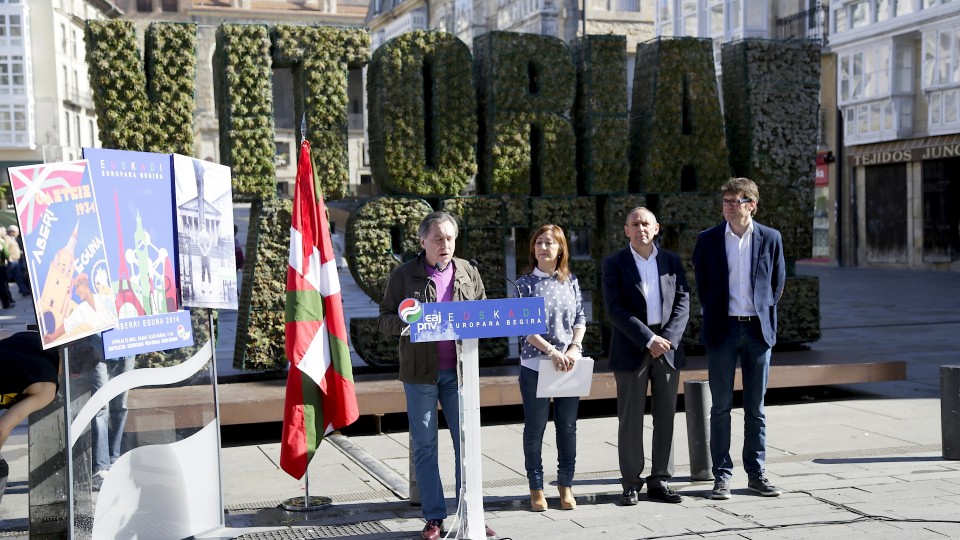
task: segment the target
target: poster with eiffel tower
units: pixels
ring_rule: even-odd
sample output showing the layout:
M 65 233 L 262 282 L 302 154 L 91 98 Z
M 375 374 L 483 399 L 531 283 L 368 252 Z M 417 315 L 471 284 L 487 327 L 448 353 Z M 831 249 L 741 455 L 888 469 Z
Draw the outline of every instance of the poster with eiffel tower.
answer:
M 71 162 L 13 167 L 8 169 L 22 237 L 35 308 L 44 349 L 68 343 L 113 327 L 118 323 L 114 299 L 115 295 L 109 286 L 111 276 L 92 183 L 85 160 Z
M 111 358 L 184 347 L 194 344 L 189 312 L 181 309 L 178 292 L 173 194 L 172 155 L 104 149 L 83 148 L 92 180 L 97 189 L 96 200 L 104 227 L 108 231 L 104 238 L 107 256 L 111 266 L 112 285 L 119 319 L 116 329 L 103 333 L 105 358 Z

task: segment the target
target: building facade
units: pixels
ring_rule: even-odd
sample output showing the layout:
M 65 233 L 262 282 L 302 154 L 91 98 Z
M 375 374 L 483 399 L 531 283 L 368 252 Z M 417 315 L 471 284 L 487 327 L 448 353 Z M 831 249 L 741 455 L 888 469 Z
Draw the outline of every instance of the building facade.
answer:
M 829 46 L 837 61 L 836 86 L 842 125 L 843 154 L 840 159 L 846 180 L 837 203 L 852 217 L 843 232 L 841 255 L 850 265 L 926 269 L 960 270 L 960 80 L 960 0 L 833 0 L 830 5 L 831 27 Z
M 834 261 L 837 247 L 838 216 L 833 204 L 836 179 L 836 163 L 837 145 L 835 107 L 835 61 L 826 45 L 829 27 L 827 23 L 828 9 L 825 4 L 817 0 L 657 0 L 656 31 L 658 36 L 685 36 L 713 39 L 715 64 L 719 92 L 722 88 L 721 48 L 723 44 L 747 38 L 772 39 L 804 39 L 819 42 L 822 46 L 819 126 L 816 155 L 809 158 L 816 161 L 815 212 L 813 219 L 813 247 L 809 257 L 820 261 Z
M 85 64 L 84 21 L 117 17 L 121 14 L 113 3 L 105 0 L 0 0 L 0 185 L 8 186 L 7 167 L 40 163 L 81 159 L 81 148 L 98 144 L 96 117 Z
M 473 39 L 489 31 L 504 31 L 545 35 L 556 37 L 568 43 L 582 35 L 624 35 L 626 40 L 628 86 L 633 86 L 633 62 L 637 44 L 654 38 L 654 0 L 372 0 L 366 20 L 371 32 L 371 45 L 374 50 L 385 42 L 402 33 L 413 30 L 439 30 L 454 34 L 472 49 Z M 628 87 L 628 98 L 633 91 Z
M 362 26 L 367 9 L 366 0 L 115 0 L 125 17 L 134 20 L 142 33 L 150 22 L 190 22 L 198 24 L 198 65 L 196 105 L 195 137 L 197 158 L 219 162 L 219 127 L 214 96 L 213 59 L 217 27 L 223 23 L 272 25 L 283 24 L 312 24 L 350 26 Z M 275 138 L 275 157 L 277 192 L 281 197 L 292 197 L 295 182 L 298 145 L 296 133 L 300 124 L 294 113 L 293 75 L 290 69 L 275 69 L 273 78 Z M 367 157 L 364 132 L 365 95 L 361 70 L 351 70 L 348 83 L 349 105 L 348 132 L 349 178 L 350 192 L 356 195 L 363 193 L 365 185 L 370 183 L 369 161 Z

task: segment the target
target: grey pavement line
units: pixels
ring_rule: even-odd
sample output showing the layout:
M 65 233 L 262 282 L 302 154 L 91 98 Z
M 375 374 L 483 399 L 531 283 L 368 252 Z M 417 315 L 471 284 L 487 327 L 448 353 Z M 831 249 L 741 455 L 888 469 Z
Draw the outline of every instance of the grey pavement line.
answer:
M 872 324 L 860 325 L 838 326 L 822 326 L 820 331 L 827 330 L 856 329 L 869 328 L 903 327 L 916 326 L 947 325 L 960 324 L 960 320 L 937 320 L 935 321 L 905 322 L 906 323 L 890 323 Z
M 378 459 L 367 452 L 361 447 L 352 443 L 348 438 L 342 435 L 331 435 L 326 437 L 344 454 L 372 475 L 400 499 L 409 499 L 409 481 Z

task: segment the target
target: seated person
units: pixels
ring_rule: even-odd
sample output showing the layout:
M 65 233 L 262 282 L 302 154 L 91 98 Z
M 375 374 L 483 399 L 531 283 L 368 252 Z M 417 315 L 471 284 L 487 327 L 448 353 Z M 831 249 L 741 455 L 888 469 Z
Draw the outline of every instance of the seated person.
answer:
M 56 395 L 61 368 L 58 349 L 42 350 L 39 332 L 19 332 L 0 341 L 0 411 L 4 411 L 0 419 L 0 451 L 15 427 L 32 413 L 41 409 L 53 401 Z M 8 465 L 0 456 L 0 500 L 7 481 Z

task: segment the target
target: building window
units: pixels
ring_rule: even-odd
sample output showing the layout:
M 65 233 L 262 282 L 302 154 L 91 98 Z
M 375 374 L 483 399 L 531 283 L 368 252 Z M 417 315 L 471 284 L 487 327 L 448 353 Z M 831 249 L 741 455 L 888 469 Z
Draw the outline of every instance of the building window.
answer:
M 868 51 L 855 53 L 841 56 L 839 74 L 840 98 L 841 102 L 848 102 L 887 96 L 891 95 L 890 60 L 891 47 L 887 45 L 871 47 Z
M 25 95 L 26 91 L 25 69 L 24 56 L 16 56 L 0 55 L 0 95 L 10 96 L 13 95 Z
M 10 105 L 0 104 L 0 145 L 27 145 L 30 141 L 30 136 L 28 118 L 26 105 Z
M 142 12 L 153 12 L 153 4 L 152 0 L 137 0 L 137 11 Z
M 682 22 L 682 36 L 695 37 L 699 36 L 698 25 L 697 0 L 682 0 L 681 12 Z
M 838 33 L 848 30 L 847 21 L 847 12 L 844 6 L 840 6 L 833 10 L 833 14 L 834 25 L 833 32 Z
M 286 168 L 292 163 L 291 158 L 291 148 L 289 142 L 281 141 L 275 141 L 275 150 L 274 163 L 276 168 Z
M 960 30 L 948 29 L 943 29 L 934 31 L 924 32 L 923 39 L 923 80 L 925 88 L 960 84 L 960 60 L 958 56 L 956 47 L 960 45 Z
M 72 142 L 70 129 L 71 125 L 69 112 L 64 112 L 64 130 L 65 136 L 66 146 L 72 146 Z
M 0 14 L 0 47 L 5 46 L 23 46 L 21 16 L 16 14 Z
M 900 16 L 909 14 L 914 12 L 914 0 L 895 0 L 895 16 Z
M 742 14 L 741 9 L 741 0 L 729 0 L 727 18 L 729 31 L 731 34 L 739 32 L 741 29 Z
M 166 12 L 178 12 L 178 0 L 162 0 L 162 10 Z
M 850 24 L 852 29 L 860 28 L 866 26 L 871 23 L 870 8 L 869 0 L 862 0 L 852 4 L 848 7 L 850 14 Z
M 723 4 L 722 0 L 711 0 L 709 7 L 708 20 L 709 31 L 711 37 L 724 37 L 724 25 L 723 16 L 724 18 Z
M 658 35 L 668 37 L 674 35 L 673 20 L 673 0 L 657 0 L 657 8 L 656 12 L 657 24 L 659 31 Z
M 896 3 L 896 0 L 876 0 L 876 21 L 879 22 L 886 20 L 890 17 L 890 12 L 891 8 L 890 6 L 891 2 Z
M 896 44 L 895 74 L 894 91 L 898 93 L 913 93 L 913 68 L 914 50 L 911 43 Z

